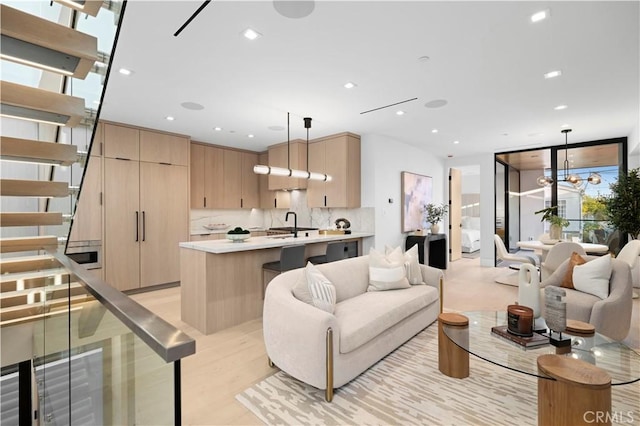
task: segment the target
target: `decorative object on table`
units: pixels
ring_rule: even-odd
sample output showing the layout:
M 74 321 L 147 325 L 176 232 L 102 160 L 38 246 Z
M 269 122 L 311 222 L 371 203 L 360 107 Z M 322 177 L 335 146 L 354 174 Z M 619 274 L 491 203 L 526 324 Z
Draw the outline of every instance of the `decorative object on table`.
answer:
M 540 305 L 540 283 L 538 269 L 534 266 L 527 263 L 520 264 L 518 292 L 518 304 L 531 308 L 533 312 L 533 332 L 542 332 L 546 331 L 546 325 L 543 318 L 540 317 L 541 312 Z
M 566 296 L 566 292 L 563 288 L 552 286 L 547 286 L 544 291 L 545 295 L 545 320 L 549 330 L 548 335 L 550 343 L 557 348 L 557 353 L 566 353 L 571 351 L 571 339 L 566 337 L 563 338 L 562 333 L 566 328 L 566 303 L 562 298 Z
M 443 220 L 446 215 L 448 211 L 448 207 L 446 204 L 442 203 L 439 205 L 433 203 L 429 203 L 424 206 L 424 213 L 426 222 L 431 224 L 431 234 L 437 234 L 439 230 L 439 223 Z
M 558 206 L 553 206 L 537 211 L 533 214 L 538 214 L 542 213 L 543 215 L 540 222 L 548 221 L 550 224 L 549 235 L 551 240 L 557 242 L 561 239 L 562 229 L 570 225 L 569 221 L 562 217 L 557 215 Z
M 507 316 L 508 324 L 507 331 L 512 334 L 523 337 L 531 337 L 533 334 L 533 320 L 534 316 L 533 311 L 530 307 L 515 304 L 517 305 L 509 305 L 507 308 Z
M 508 331 L 508 325 L 504 325 L 500 326 L 493 326 L 491 329 L 492 334 L 514 343 L 525 348 L 535 347 L 544 345 L 549 344 L 549 338 L 541 334 L 535 333 L 528 337 L 516 335 Z
M 337 218 L 335 222 L 336 228 L 339 230 L 343 230 L 345 234 L 350 234 L 351 230 L 348 229 L 351 225 L 349 221 L 345 218 Z
M 640 168 L 630 170 L 627 174 L 620 172 L 617 182 L 610 184 L 611 195 L 600 197 L 606 207 L 608 219 L 611 225 L 622 233 L 631 235 L 633 239 L 640 239 Z
M 211 224 L 203 225 L 204 228 L 208 230 L 223 230 L 228 228 L 230 226 L 228 225 L 223 223 L 220 223 L 216 224 Z
M 234 242 L 242 242 L 250 237 L 250 231 L 248 230 L 242 229 L 241 227 L 237 227 L 232 230 L 228 231 L 226 235 L 226 238 Z

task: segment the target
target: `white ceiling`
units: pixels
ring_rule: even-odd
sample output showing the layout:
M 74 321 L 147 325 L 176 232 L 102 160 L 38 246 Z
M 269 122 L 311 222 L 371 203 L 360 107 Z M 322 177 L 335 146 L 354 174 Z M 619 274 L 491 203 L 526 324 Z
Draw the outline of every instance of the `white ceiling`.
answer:
M 362 134 L 377 134 L 420 147 L 442 158 L 565 143 L 560 125 L 570 124 L 569 143 L 630 135 L 639 126 L 640 2 L 548 2 L 318 1 L 309 17 L 289 19 L 276 12 L 272 1 L 212 1 L 177 38 L 173 34 L 200 5 L 202 1 L 129 1 L 113 64 L 115 70 L 124 67 L 135 71 L 130 77 L 112 72 L 102 110 L 104 119 L 189 135 L 195 140 L 259 151 L 274 143 L 286 141 L 286 112 L 291 112 L 291 138 L 306 138 L 302 117 L 313 117 L 310 138 L 346 131 Z M 532 24 L 529 15 L 545 9 L 551 10 L 551 18 Z M 253 42 L 240 35 L 249 26 L 263 35 Z M 413 98 L 418 100 L 365 114 L 361 112 Z M 428 101 L 446 99 L 446 106 L 436 109 L 424 107 Z M 182 102 L 195 102 L 206 107 L 199 111 L 182 108 Z M 544 72 L 561 69 L 562 77 L 544 80 Z M 358 86 L 349 90 L 342 85 L 350 80 Z M 569 105 L 564 111 L 553 110 L 559 104 Z M 280 126 L 282 130 L 270 130 L 269 126 Z M 397 117 L 398 108 L 407 113 Z

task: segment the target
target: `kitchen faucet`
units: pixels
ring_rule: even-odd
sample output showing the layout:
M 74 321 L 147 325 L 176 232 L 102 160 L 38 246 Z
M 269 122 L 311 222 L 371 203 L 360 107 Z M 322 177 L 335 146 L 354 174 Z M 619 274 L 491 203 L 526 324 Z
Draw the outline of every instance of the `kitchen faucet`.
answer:
M 293 237 L 296 238 L 297 238 L 297 230 L 298 232 L 297 225 L 297 214 L 294 212 L 290 211 L 288 212 L 287 212 L 285 217 L 285 221 L 288 222 L 288 218 L 291 213 L 294 217 L 294 224 Z

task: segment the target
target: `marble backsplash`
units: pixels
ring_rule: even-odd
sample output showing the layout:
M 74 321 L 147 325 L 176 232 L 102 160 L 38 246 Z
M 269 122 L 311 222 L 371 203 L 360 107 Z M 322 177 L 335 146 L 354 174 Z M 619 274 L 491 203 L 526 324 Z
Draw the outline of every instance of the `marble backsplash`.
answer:
M 340 218 L 346 218 L 351 224 L 350 230 L 361 232 L 375 232 L 375 221 L 374 208 L 370 207 L 352 209 L 336 208 L 308 208 L 306 200 L 306 191 L 299 191 L 293 190 L 291 194 L 291 207 L 287 209 L 273 209 L 265 210 L 261 209 L 215 210 L 191 209 L 190 233 L 207 232 L 203 225 L 225 223 L 231 228 L 239 226 L 245 228 L 264 228 L 293 226 L 293 221 L 285 222 L 286 211 L 296 212 L 297 216 L 298 226 L 305 227 L 313 227 L 321 229 L 330 229 L 335 228 L 335 221 Z

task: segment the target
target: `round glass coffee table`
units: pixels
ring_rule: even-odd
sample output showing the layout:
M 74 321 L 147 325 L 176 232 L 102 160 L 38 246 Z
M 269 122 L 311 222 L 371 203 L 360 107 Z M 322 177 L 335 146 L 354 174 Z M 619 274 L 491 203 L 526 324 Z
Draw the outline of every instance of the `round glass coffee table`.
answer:
M 549 344 L 525 348 L 491 332 L 492 327 L 508 324 L 506 310 L 502 312 L 478 311 L 460 313 L 469 319 L 468 330 L 463 331 L 455 327 L 443 326 L 444 334 L 454 343 L 472 355 L 502 367 L 533 376 L 543 378 L 550 378 L 538 372 L 537 360 L 539 356 L 547 354 L 556 354 L 556 347 Z M 614 341 L 597 333 L 590 336 L 581 336 L 562 333 L 571 339 L 571 351 L 563 356 L 582 360 L 601 368 L 611 376 L 611 386 L 629 384 L 640 380 L 640 355 L 622 343 Z

